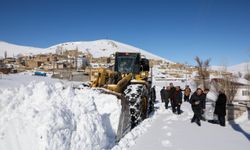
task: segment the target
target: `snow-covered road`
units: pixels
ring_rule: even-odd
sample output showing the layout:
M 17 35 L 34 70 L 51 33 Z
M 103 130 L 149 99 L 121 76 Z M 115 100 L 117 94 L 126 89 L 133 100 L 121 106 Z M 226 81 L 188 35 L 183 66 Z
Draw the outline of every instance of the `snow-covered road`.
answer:
M 244 150 L 248 150 L 250 146 L 250 141 L 241 133 L 234 130 L 229 124 L 225 127 L 224 127 L 206 122 L 202 122 L 201 128 L 194 123 L 190 123 L 190 119 L 193 115 L 189 104 L 185 102 L 182 106 L 183 114 L 179 115 L 172 114 L 171 110 L 166 110 L 162 104 L 159 104 L 159 107 L 157 115 L 155 119 L 147 129 L 147 131 L 134 141 L 133 146 L 128 149 L 133 150 L 150 150 L 154 149 L 161 150 L 167 149 L 172 150 L 199 150 L 224 149 L 231 150 L 235 149 Z

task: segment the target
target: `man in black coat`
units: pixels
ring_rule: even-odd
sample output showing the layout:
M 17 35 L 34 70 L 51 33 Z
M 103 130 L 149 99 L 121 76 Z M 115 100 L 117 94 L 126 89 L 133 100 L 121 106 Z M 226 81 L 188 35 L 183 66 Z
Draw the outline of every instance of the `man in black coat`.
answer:
M 164 97 L 166 96 L 165 91 L 166 90 L 165 87 L 165 85 L 160 91 L 161 98 L 162 102 L 164 102 L 166 98 Z
M 193 93 L 191 97 L 190 102 L 192 106 L 192 109 L 194 113 L 194 115 L 191 121 L 191 123 L 196 122 L 200 127 L 201 125 L 200 121 L 201 117 L 202 105 L 201 105 L 203 97 L 202 95 L 202 91 L 199 87 L 196 91 L 196 92 Z
M 207 94 L 209 91 L 209 89 L 205 89 L 202 94 L 202 100 L 200 104 L 201 104 L 201 108 L 202 108 L 201 110 L 202 118 L 201 118 L 204 122 L 206 120 L 204 116 L 205 111 L 206 107 L 206 100 Z
M 181 110 L 182 98 L 182 92 L 179 86 L 178 87 L 177 85 L 176 90 L 173 97 L 173 113 L 175 113 L 176 112 L 176 108 L 177 108 L 177 113 L 180 114 L 181 114 Z
M 166 97 L 165 102 L 165 108 L 168 109 L 169 102 L 170 96 L 170 88 L 168 85 L 165 91 L 165 99 Z
M 176 89 L 173 84 L 174 83 L 170 83 L 169 85 L 170 87 L 169 96 L 171 104 L 172 110 L 174 113 L 175 111 L 175 107 L 173 106 L 175 106 L 173 102 L 174 102 L 174 97 Z
M 225 120 L 226 112 L 226 108 L 227 98 L 224 92 L 223 91 L 219 91 L 219 93 L 218 98 L 216 102 L 214 114 L 218 115 L 218 119 L 219 123 L 221 126 L 225 126 Z

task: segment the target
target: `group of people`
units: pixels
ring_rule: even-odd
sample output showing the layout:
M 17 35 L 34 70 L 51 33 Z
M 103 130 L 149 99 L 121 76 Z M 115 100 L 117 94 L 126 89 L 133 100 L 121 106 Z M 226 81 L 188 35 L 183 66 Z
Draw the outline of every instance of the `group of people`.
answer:
M 192 120 L 191 118 L 191 123 L 195 122 L 199 126 L 201 126 L 201 120 L 206 121 L 204 113 L 205 113 L 206 105 L 206 98 L 207 94 L 209 91 L 209 89 L 206 89 L 202 90 L 201 88 L 197 88 L 197 89 L 191 96 L 191 90 L 189 86 L 187 85 L 184 90 L 181 90 L 180 86 L 174 86 L 171 82 L 168 87 L 163 87 L 160 92 L 161 96 L 161 100 L 165 103 L 165 108 L 168 109 L 169 102 L 171 105 L 173 113 L 181 114 L 181 110 L 182 98 L 184 94 L 184 98 L 183 98 L 185 102 L 189 102 L 191 104 L 192 110 L 194 114 Z M 223 90 L 220 90 L 219 93 L 215 106 L 215 109 L 214 114 L 218 115 L 218 120 L 208 120 L 209 122 L 214 123 L 218 123 L 222 126 L 225 126 L 226 106 L 227 98 Z
M 161 93 L 161 97 L 162 103 L 163 101 L 165 103 L 165 107 L 167 110 L 170 102 L 172 109 L 173 113 L 181 114 L 181 108 L 182 100 L 183 96 L 182 91 L 180 88 L 180 86 L 176 86 L 176 87 L 172 84 L 174 83 L 170 83 L 170 85 L 165 88 L 165 87 L 162 88 L 160 92 Z

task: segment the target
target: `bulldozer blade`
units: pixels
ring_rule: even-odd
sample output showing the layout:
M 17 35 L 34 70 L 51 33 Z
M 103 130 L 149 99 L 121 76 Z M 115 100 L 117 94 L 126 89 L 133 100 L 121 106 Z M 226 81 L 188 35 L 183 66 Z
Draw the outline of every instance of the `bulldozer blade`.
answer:
M 121 106 L 122 106 L 120 115 L 119 120 L 118 128 L 116 138 L 116 143 L 118 143 L 122 137 L 124 137 L 131 129 L 130 112 L 129 101 L 120 93 L 119 93 L 105 89 L 106 88 L 93 88 L 103 93 L 108 94 L 114 95 L 118 97 L 117 98 L 121 100 Z
M 105 88 L 92 88 L 99 91 L 102 93 L 109 94 L 117 96 L 118 99 L 121 99 L 122 95 L 123 94 L 119 93 L 109 90 Z
M 122 107 L 120 116 L 119 121 L 117 133 L 116 140 L 117 144 L 120 140 L 120 139 L 124 137 L 131 129 L 130 112 L 129 107 L 130 109 L 129 105 L 129 101 L 123 96 L 121 98 L 121 103 Z

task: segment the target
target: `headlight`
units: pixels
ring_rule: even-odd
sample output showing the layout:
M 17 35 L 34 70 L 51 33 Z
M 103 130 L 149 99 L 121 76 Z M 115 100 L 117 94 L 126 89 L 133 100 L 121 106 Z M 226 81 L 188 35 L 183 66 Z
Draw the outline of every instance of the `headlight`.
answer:
M 141 77 L 145 77 L 146 75 L 146 73 L 144 72 L 142 72 L 140 73 Z

